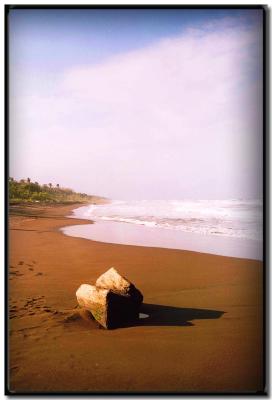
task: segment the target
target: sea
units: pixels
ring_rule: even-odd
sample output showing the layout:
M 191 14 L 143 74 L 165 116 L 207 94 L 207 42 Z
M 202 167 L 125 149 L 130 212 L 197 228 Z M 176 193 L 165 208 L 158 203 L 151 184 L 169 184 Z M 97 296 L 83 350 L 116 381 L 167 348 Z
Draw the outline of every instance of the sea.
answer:
M 93 225 L 78 225 L 67 227 L 62 229 L 65 234 L 102 242 L 153 247 L 159 247 L 195 251 L 226 256 L 262 260 L 263 256 L 263 205 L 261 200 L 252 200 L 231 199 L 227 200 L 148 200 L 129 201 L 115 200 L 105 204 L 93 204 L 77 208 L 73 212 L 73 217 L 93 220 Z

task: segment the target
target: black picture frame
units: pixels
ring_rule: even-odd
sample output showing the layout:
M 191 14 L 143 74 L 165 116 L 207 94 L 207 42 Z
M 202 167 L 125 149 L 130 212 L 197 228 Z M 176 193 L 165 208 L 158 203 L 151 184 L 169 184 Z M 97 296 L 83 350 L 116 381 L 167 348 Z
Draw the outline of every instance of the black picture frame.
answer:
M 269 163 L 269 155 L 270 139 L 269 135 L 270 119 L 268 110 L 269 104 L 270 71 L 269 58 L 269 23 L 270 12 L 267 6 L 263 5 L 191 5 L 176 5 L 170 4 L 166 5 L 141 5 L 137 4 L 117 5 L 104 5 L 98 4 L 96 5 L 5 5 L 5 100 L 5 375 L 4 379 L 5 391 L 5 395 L 12 396 L 35 396 L 39 395 L 48 396 L 77 396 L 81 395 L 86 396 L 107 396 L 111 395 L 116 396 L 178 396 L 182 395 L 191 396 L 216 396 L 223 395 L 246 396 L 267 396 L 269 393 L 269 328 L 268 324 L 269 318 L 269 265 L 270 260 L 269 241 L 270 200 L 269 195 L 270 180 Z M 101 9 L 105 10 L 112 9 L 149 9 L 153 10 L 160 9 L 177 9 L 181 10 L 192 9 L 203 9 L 208 10 L 221 9 L 248 9 L 261 10 L 263 14 L 263 202 L 263 299 L 263 372 L 263 390 L 259 392 L 253 393 L 227 392 L 223 393 L 213 392 L 183 392 L 179 393 L 163 392 L 112 392 L 114 393 L 104 392 L 85 393 L 79 392 L 53 392 L 49 394 L 48 392 L 14 392 L 9 389 L 9 342 L 8 338 L 9 330 L 8 319 L 9 321 L 8 306 L 8 271 L 9 245 L 8 232 L 9 210 L 8 184 L 9 170 L 9 43 L 9 12 L 14 9 L 19 10 L 50 10 Z

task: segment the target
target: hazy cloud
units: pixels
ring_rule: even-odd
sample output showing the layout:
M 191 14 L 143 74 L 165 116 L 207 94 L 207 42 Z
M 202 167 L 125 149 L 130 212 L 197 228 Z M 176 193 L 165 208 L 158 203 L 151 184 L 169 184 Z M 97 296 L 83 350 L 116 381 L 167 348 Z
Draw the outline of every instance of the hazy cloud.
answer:
M 165 39 L 152 46 L 113 57 L 100 64 L 90 66 L 82 65 L 64 71 L 48 91 L 45 84 L 24 90 L 12 88 L 16 96 L 11 98 L 11 174 L 18 176 L 34 176 L 38 179 L 56 180 L 80 190 L 117 198 L 214 198 L 259 197 L 262 159 L 261 149 L 262 145 L 261 62 L 261 32 L 257 26 L 251 27 L 226 19 L 224 23 L 211 24 L 204 29 L 192 29 L 178 37 Z

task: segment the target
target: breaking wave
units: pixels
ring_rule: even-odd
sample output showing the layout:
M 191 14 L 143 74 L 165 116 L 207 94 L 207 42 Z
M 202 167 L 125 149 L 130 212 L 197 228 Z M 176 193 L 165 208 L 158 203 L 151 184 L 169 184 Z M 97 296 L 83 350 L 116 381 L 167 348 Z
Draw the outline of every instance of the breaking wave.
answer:
M 242 238 L 260 241 L 262 240 L 263 230 L 262 226 L 263 210 L 262 202 L 258 200 L 241 200 L 234 199 L 230 200 L 197 200 L 199 201 L 179 200 L 165 201 L 160 200 L 152 201 L 147 200 L 137 201 L 113 201 L 110 203 L 98 205 L 91 205 L 75 210 L 75 216 L 78 216 L 96 221 L 100 220 L 121 222 L 130 224 L 143 225 L 154 228 L 158 227 L 161 228 L 186 232 L 192 232 L 207 235 L 213 235 L 238 238 Z

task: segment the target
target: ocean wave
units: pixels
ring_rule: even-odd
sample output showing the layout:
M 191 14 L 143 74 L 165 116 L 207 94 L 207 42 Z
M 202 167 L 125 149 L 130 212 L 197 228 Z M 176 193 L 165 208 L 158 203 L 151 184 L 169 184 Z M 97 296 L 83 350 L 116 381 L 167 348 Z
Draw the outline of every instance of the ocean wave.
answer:
M 111 203 L 100 205 L 92 205 L 84 208 L 84 217 L 88 219 L 120 222 L 141 225 L 151 228 L 159 228 L 191 232 L 207 235 L 214 235 L 250 239 L 260 241 L 262 240 L 262 202 L 258 200 L 248 200 L 232 199 L 230 200 L 204 200 L 192 201 L 186 200 L 182 201 L 178 200 L 164 201 L 159 200 L 151 201 L 146 200 L 142 201 L 114 201 Z

